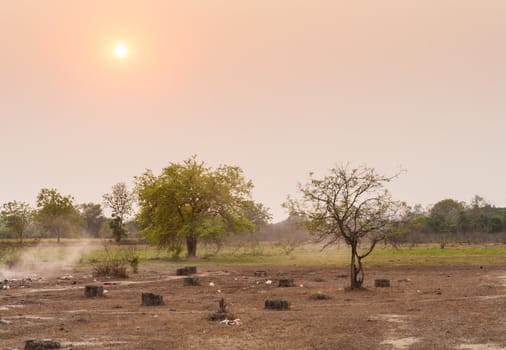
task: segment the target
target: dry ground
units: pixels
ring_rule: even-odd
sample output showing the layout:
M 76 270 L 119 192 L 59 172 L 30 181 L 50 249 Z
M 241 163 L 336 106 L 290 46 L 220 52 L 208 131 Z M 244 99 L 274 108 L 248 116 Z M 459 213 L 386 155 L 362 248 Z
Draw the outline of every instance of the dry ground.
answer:
M 367 291 L 347 292 L 343 289 L 350 282 L 341 275 L 347 274 L 346 268 L 290 267 L 269 266 L 255 267 L 198 267 L 199 286 L 183 286 L 182 277 L 175 275 L 175 268 L 152 264 L 142 266 L 141 271 L 118 284 L 105 286 L 107 292 L 104 298 L 85 298 L 83 289 L 86 284 L 101 284 L 112 281 L 105 279 L 94 282 L 89 268 L 61 272 L 69 279 L 53 278 L 17 283 L 26 287 L 0 291 L 0 349 L 22 349 L 26 340 L 50 338 L 59 341 L 68 349 L 316 349 L 322 350 L 351 349 L 450 349 L 492 350 L 506 349 L 506 266 L 413 266 L 367 267 L 365 287 Z M 208 315 L 216 310 L 221 296 L 230 304 L 229 310 L 241 321 L 241 325 L 226 325 L 206 320 Z M 142 291 L 163 295 L 166 306 L 144 307 L 140 305 Z M 289 311 L 264 310 L 264 300 L 273 298 L 287 299 L 292 305 Z M 276 287 L 281 272 L 294 279 L 296 286 L 288 288 Z M 391 288 L 374 288 L 375 278 L 391 279 Z M 332 296 L 331 300 L 310 300 L 310 295 L 319 292 Z M 253 272 L 258 269 L 267 270 L 268 277 L 255 277 Z

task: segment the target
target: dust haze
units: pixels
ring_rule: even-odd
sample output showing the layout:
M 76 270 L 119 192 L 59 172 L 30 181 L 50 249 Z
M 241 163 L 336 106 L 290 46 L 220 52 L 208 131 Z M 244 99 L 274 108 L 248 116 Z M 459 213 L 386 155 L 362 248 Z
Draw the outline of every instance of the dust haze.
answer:
M 22 250 L 15 251 L 6 265 L 0 265 L 0 280 L 40 277 L 53 277 L 68 273 L 78 264 L 83 255 L 96 248 L 85 242 L 68 245 L 58 246 L 58 247 L 40 244 L 32 247 L 27 247 Z

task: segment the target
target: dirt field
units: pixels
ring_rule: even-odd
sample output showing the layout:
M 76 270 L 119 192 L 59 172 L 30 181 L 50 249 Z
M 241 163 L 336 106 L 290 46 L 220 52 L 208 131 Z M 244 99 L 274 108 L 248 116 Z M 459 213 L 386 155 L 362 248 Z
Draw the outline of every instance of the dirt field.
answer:
M 11 289 L 0 289 L 0 349 L 22 349 L 27 339 L 52 339 L 61 342 L 63 348 L 74 349 L 315 349 L 323 350 L 350 349 L 451 349 L 491 350 L 506 349 L 506 266 L 418 267 L 366 267 L 366 291 L 347 292 L 343 289 L 348 283 L 346 268 L 288 267 L 271 266 L 253 267 L 198 267 L 199 286 L 183 286 L 182 276 L 175 276 L 175 268 L 153 264 L 142 266 L 140 272 L 122 281 L 107 279 L 94 281 L 89 268 L 63 272 L 57 277 L 9 282 Z M 208 321 L 208 315 L 216 311 L 221 297 L 229 304 L 229 310 L 241 323 L 229 325 Z M 141 292 L 150 292 L 164 296 L 165 306 L 141 306 Z M 265 299 L 286 299 L 291 306 L 289 311 L 264 310 Z M 85 298 L 84 286 L 88 284 L 105 285 L 106 293 L 103 298 Z M 374 288 L 374 280 L 380 278 L 391 279 L 391 288 Z M 287 288 L 277 287 L 279 278 L 293 278 L 296 286 Z M 327 300 L 311 300 L 310 295 L 322 293 L 332 297 Z M 255 277 L 254 272 L 259 269 L 268 271 L 267 277 Z

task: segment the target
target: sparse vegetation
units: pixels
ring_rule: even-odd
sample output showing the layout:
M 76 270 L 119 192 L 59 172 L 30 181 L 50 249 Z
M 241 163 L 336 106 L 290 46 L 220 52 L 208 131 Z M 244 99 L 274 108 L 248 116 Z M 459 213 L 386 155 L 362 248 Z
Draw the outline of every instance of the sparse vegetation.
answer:
M 304 243 L 299 240 L 295 239 L 287 239 L 285 240 L 281 240 L 276 243 L 276 245 L 280 247 L 286 256 L 290 256 L 290 255 L 296 248 L 301 246 Z
M 131 268 L 133 273 L 137 273 L 138 272 L 138 268 L 140 261 L 140 257 L 136 247 L 134 246 L 129 246 L 131 247 L 126 247 L 121 249 L 123 256 L 123 258 L 127 261 Z
M 109 224 L 112 231 L 113 238 L 119 243 L 127 234 L 125 227 L 125 219 L 132 213 L 133 207 L 134 197 L 131 191 L 129 191 L 125 183 L 121 182 L 114 185 L 111 192 L 103 195 L 104 205 L 112 210 L 112 218 Z
M 268 243 L 262 242 L 263 255 L 253 255 L 248 247 L 224 246 L 220 252 L 216 253 L 210 248 L 202 247 L 201 255 L 205 258 L 192 260 L 192 264 L 199 266 L 227 265 L 248 266 L 277 265 L 283 266 L 296 264 L 302 266 L 344 266 L 348 264 L 350 259 L 348 249 L 322 250 L 320 244 L 308 243 L 299 246 L 287 259 L 285 253 L 274 243 Z M 375 254 L 368 257 L 367 264 L 384 266 L 393 265 L 454 265 L 459 264 L 472 265 L 495 264 L 503 263 L 506 255 L 506 246 L 500 244 L 494 245 L 453 244 L 442 251 L 436 242 L 435 244 L 421 244 L 415 247 L 401 246 L 394 248 L 379 246 L 375 249 Z M 148 261 L 177 266 L 187 264 L 186 260 L 173 260 L 170 254 L 164 254 L 155 247 L 147 245 L 142 249 L 137 249 L 140 262 Z M 99 261 L 103 260 L 106 253 L 104 249 L 97 249 L 88 253 L 82 260 L 84 264 L 94 264 Z M 108 246 L 108 251 L 121 251 L 124 247 Z
M 350 168 L 346 166 L 338 166 L 330 169 L 330 174 L 320 179 L 315 178 L 312 173 L 306 184 L 299 185 L 300 199 L 290 198 L 285 205 L 290 209 L 291 214 L 299 217 L 304 221 L 308 229 L 319 241 L 324 243 L 324 248 L 343 240 L 351 249 L 350 275 L 350 289 L 361 289 L 364 280 L 363 259 L 370 255 L 377 243 L 383 241 L 392 228 L 392 224 L 397 218 L 399 203 L 392 200 L 390 195 L 384 186 L 397 176 L 389 177 L 378 174 L 374 169 L 366 167 Z M 367 249 L 361 250 L 362 245 L 368 245 Z
M 20 262 L 20 255 L 22 251 L 22 249 L 20 249 L 14 246 L 6 246 L 8 247 L 1 248 L 0 251 L 0 264 L 4 264 L 10 269 L 11 269 L 17 266 Z
M 122 250 L 115 250 L 109 249 L 106 245 L 103 252 L 102 258 L 97 259 L 92 262 L 93 270 L 95 276 L 100 277 L 107 277 L 128 278 L 127 269 L 128 262 Z

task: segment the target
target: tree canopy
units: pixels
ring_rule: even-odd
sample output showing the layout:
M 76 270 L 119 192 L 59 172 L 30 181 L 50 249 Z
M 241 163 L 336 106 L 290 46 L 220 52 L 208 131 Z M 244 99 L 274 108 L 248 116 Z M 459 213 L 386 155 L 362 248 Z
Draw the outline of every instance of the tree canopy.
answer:
M 79 213 L 75 206 L 73 197 L 69 195 L 64 196 L 55 189 L 42 188 L 37 197 L 37 212 L 36 217 L 42 228 L 49 233 L 55 234 L 57 238 L 57 242 L 60 242 L 61 236 L 65 233 L 79 221 Z
M 1 215 L 0 219 L 6 227 L 13 231 L 18 237 L 20 243 L 23 243 L 23 235 L 25 231 L 32 221 L 33 217 L 33 209 L 27 203 L 15 201 L 11 201 L 3 204 L 0 214 Z
M 152 171 L 148 170 L 142 175 L 136 178 L 136 192 L 138 196 L 139 212 L 137 216 L 137 221 L 144 235 L 153 242 L 164 247 L 178 247 L 185 242 L 188 257 L 194 257 L 197 253 L 197 242 L 201 239 L 218 239 L 223 237 L 228 233 L 236 233 L 254 229 L 256 220 L 265 216 L 267 211 L 264 207 L 252 201 L 251 196 L 253 185 L 251 181 L 246 181 L 242 171 L 239 167 L 222 165 L 214 169 L 199 161 L 194 156 L 181 163 L 171 163 L 168 167 L 164 168 L 159 176 L 154 175 Z
M 315 178 L 311 173 L 308 182 L 299 185 L 300 199 L 289 198 L 286 204 L 292 215 L 298 215 L 304 220 L 309 231 L 320 239 L 326 246 L 336 243 L 342 239 L 351 249 L 350 275 L 351 289 L 361 288 L 364 278 L 362 259 L 368 256 L 373 250 L 378 242 L 384 239 L 387 233 L 391 232 L 393 222 L 400 207 L 400 203 L 393 201 L 389 193 L 383 186 L 394 178 L 381 175 L 371 168 L 363 166 L 356 168 L 351 168 L 347 166 L 336 166 L 330 170 L 330 174 L 320 179 Z M 368 245 L 364 250 L 360 249 L 361 244 Z
M 103 199 L 105 206 L 111 209 L 113 217 L 119 217 L 122 222 L 130 215 L 132 214 L 134 197 L 132 193 L 128 190 L 127 186 L 123 181 L 112 186 L 112 192 L 103 195 Z
M 436 232 L 451 233 L 456 233 L 459 229 L 459 224 L 463 218 L 462 214 L 465 208 L 465 203 L 459 202 L 455 200 L 451 199 L 445 199 L 440 201 L 433 206 L 430 211 L 431 225 Z
M 96 203 L 84 203 L 79 206 L 80 213 L 82 217 L 83 221 L 83 226 L 87 233 L 93 237 L 98 238 L 102 227 L 106 219 L 103 214 L 103 211 L 101 205 Z

